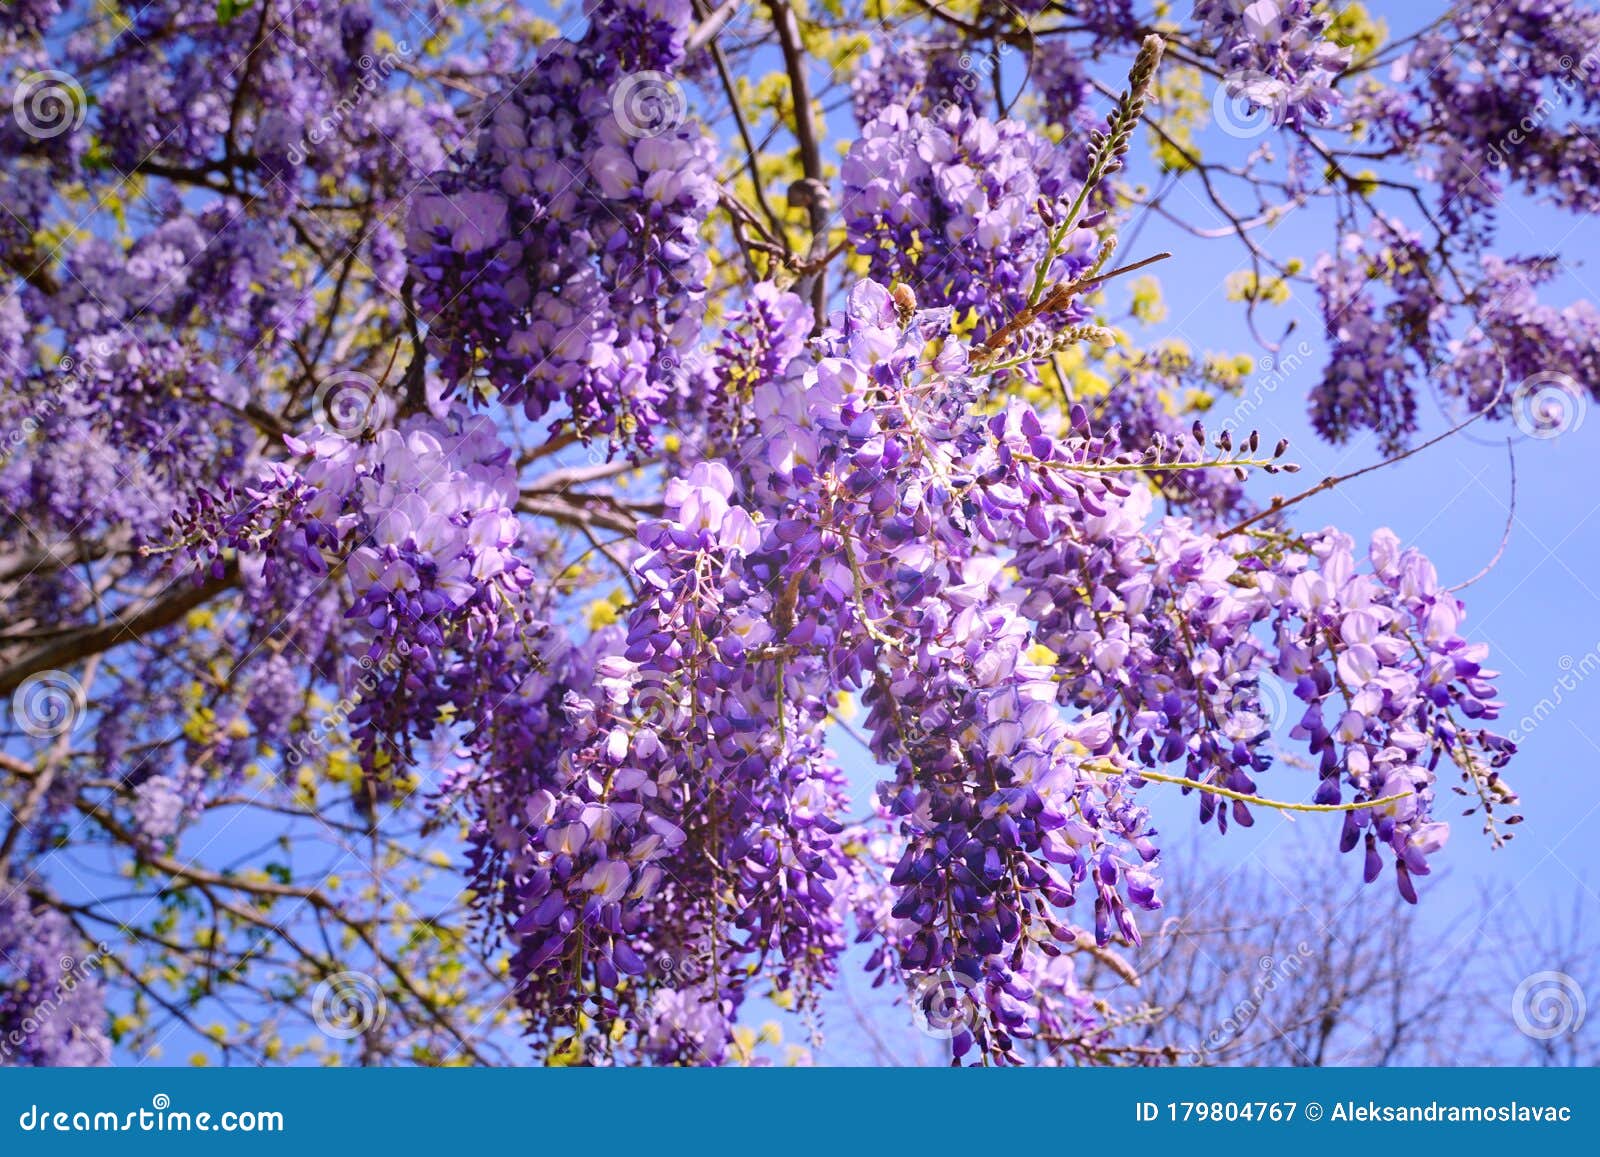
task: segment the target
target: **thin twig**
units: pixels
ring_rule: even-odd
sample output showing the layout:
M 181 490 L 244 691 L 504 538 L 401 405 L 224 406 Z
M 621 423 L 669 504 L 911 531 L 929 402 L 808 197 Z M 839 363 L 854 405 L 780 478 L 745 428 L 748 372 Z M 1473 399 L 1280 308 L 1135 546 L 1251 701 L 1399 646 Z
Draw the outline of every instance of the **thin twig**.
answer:
M 1447 588 L 1452 593 L 1465 589 L 1486 576 L 1498 565 L 1507 550 L 1516 515 L 1517 483 L 1513 440 L 1507 437 L 1506 445 L 1510 475 L 1510 496 L 1506 522 L 1497 550 L 1491 559 L 1477 574 L 1457 585 Z

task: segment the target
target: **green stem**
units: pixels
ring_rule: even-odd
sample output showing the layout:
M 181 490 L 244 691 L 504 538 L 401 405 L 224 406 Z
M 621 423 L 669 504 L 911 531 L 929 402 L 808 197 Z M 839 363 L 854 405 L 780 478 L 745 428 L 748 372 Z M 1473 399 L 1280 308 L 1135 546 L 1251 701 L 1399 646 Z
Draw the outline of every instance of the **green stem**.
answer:
M 1296 812 L 1348 812 L 1380 807 L 1409 798 L 1415 793 L 1405 792 L 1372 800 L 1337 805 L 1292 803 L 1234 791 L 1215 785 L 1141 769 L 1130 773 L 1139 778 L 1191 788 L 1221 796 L 1228 799 L 1278 810 Z

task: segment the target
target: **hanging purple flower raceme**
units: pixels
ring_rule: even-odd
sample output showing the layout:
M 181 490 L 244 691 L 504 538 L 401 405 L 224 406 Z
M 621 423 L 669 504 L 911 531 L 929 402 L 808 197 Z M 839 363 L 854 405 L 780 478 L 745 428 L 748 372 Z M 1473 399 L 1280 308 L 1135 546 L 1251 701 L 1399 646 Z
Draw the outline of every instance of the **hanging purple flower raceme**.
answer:
M 107 963 L 104 957 L 88 948 L 63 915 L 50 909 L 35 909 L 25 888 L 16 881 L 3 880 L 0 901 L 0 1066 L 98 1066 L 108 1062 L 111 1046 L 106 1031 L 108 1022 L 101 974 Z
M 1048 246 L 1049 221 L 1040 211 L 1063 207 L 1080 189 L 1071 175 L 1068 150 L 1049 143 L 1015 120 L 992 122 L 960 107 L 947 107 L 930 116 L 891 104 L 866 126 L 844 160 L 842 209 L 853 246 L 870 261 L 871 275 L 882 282 L 906 282 L 923 304 L 954 307 L 958 315 L 976 318 L 980 336 L 1020 311 Z M 1080 227 L 1070 236 L 1048 272 L 1050 281 L 1067 281 L 1088 268 L 1099 246 L 1091 229 Z
M 1347 784 L 1358 800 L 1403 797 L 1380 807 L 1346 812 L 1341 845 L 1346 852 L 1365 840 L 1365 877 L 1370 883 L 1381 870 L 1380 846 L 1392 852 L 1400 891 L 1411 903 L 1418 899 L 1411 876 L 1428 873 L 1427 857 L 1444 845 L 1449 825 L 1434 820 L 1436 770 L 1445 760 L 1457 767 L 1466 793 L 1488 807 L 1516 799 L 1498 775 L 1516 747 L 1480 725 L 1499 715 L 1485 645 L 1468 643 L 1458 634 L 1463 604 L 1440 586 L 1432 564 L 1415 549 L 1402 549 L 1396 535 L 1384 529 L 1374 536 L 1369 552 L 1370 573 L 1357 571 L 1350 538 L 1329 530 L 1313 538 L 1308 568 L 1290 575 L 1297 560 L 1261 586 L 1274 600 L 1277 649 L 1273 668 L 1307 707 L 1290 734 L 1308 741 L 1309 754 L 1320 758 L 1318 803 L 1338 803 Z
M 1311 389 L 1311 420 L 1318 433 L 1331 442 L 1344 442 L 1360 429 L 1372 429 L 1387 450 L 1399 449 L 1417 429 L 1417 409 L 1411 374 L 1416 369 L 1431 370 L 1446 311 L 1428 274 L 1428 264 L 1417 237 L 1391 221 L 1375 221 L 1367 234 L 1348 234 L 1339 252 L 1321 256 L 1312 271 L 1332 353 L 1322 379 Z M 1488 377 L 1498 381 L 1498 375 L 1484 375 L 1480 366 L 1480 389 Z
M 528 708 L 560 733 L 562 749 L 511 791 L 499 783 L 477 791 L 486 811 L 476 861 L 518 946 L 513 962 L 520 999 L 537 1024 L 575 1026 L 579 1017 L 632 1026 L 640 1048 L 660 1061 L 718 1062 L 752 977 L 760 975 L 804 1003 L 831 977 L 843 942 L 831 882 L 849 868 L 837 838 L 844 800 L 842 777 L 819 741 L 826 713 L 815 656 L 774 662 L 774 600 L 764 572 L 778 561 L 748 513 L 734 502 L 732 474 L 717 464 L 702 464 L 667 489 L 667 517 L 640 530 L 645 553 L 633 568 L 647 591 L 630 615 L 624 637 L 596 636 Z M 595 655 L 601 646 L 620 646 L 620 653 Z
M 1487 804 L 1516 802 L 1497 774 L 1514 749 L 1509 742 L 1469 721 L 1493 720 L 1498 709 L 1482 646 L 1469 645 L 1456 633 L 1461 605 L 1438 586 L 1430 565 L 1414 550 L 1402 552 L 1387 530 L 1373 540 L 1373 575 L 1355 574 L 1348 540 L 1324 531 L 1297 550 L 1276 552 L 1198 534 L 1184 520 L 1166 519 L 1149 545 L 1154 569 L 1138 549 L 1110 549 L 1121 533 L 1137 536 L 1147 499 L 1116 512 L 1121 527 L 1089 524 L 1097 533 L 1079 544 L 1062 535 L 1044 548 L 1024 552 L 1020 568 L 1046 645 L 1057 654 L 1062 702 L 1109 712 L 1120 741 L 1145 768 L 1181 762 L 1185 779 L 1249 796 L 1272 761 L 1261 745 L 1286 724 L 1320 762 L 1316 804 L 1339 805 L 1348 784 L 1357 802 L 1404 796 L 1402 801 L 1346 813 L 1345 849 L 1371 826 L 1367 879 L 1377 874 L 1379 844 L 1394 851 L 1402 894 L 1415 901 L 1410 875 L 1426 873 L 1426 855 L 1442 844 L 1444 827 L 1430 821 L 1438 765 L 1448 759 L 1469 791 Z M 1201 794 L 1201 819 L 1253 823 L 1249 802 Z M 1288 705 L 1292 695 L 1310 706 L 1298 718 Z M 1324 721 L 1338 703 L 1339 723 Z M 1067 585 L 1088 592 L 1075 600 Z
M 490 391 L 535 419 L 559 404 L 579 432 L 648 447 L 656 425 L 687 402 L 679 365 L 699 335 L 708 265 L 697 234 L 716 197 L 711 142 L 684 114 L 684 92 L 670 74 L 682 62 L 689 4 L 608 0 L 591 8 L 589 32 L 581 42 L 561 41 L 518 84 L 490 99 L 473 153 L 433 179 L 434 190 L 413 199 L 406 236 L 415 295 L 446 378 L 481 395 Z
M 1414 159 L 1429 182 L 1439 216 L 1452 230 L 1480 243 L 1493 233 L 1493 210 L 1509 184 L 1568 209 L 1592 209 L 1600 170 L 1594 114 L 1600 107 L 1600 80 L 1591 54 L 1600 34 L 1600 14 L 1575 0 L 1511 0 L 1505 4 L 1475 0 L 1452 6 L 1440 25 L 1423 30 L 1390 69 L 1389 84 L 1368 83 L 1353 99 L 1350 118 L 1371 125 L 1379 142 Z
M 1475 324 L 1461 337 L 1447 343 L 1449 360 L 1436 371 L 1447 394 L 1462 399 L 1471 410 L 1513 410 L 1522 427 L 1542 434 L 1565 428 L 1589 384 L 1600 380 L 1600 310 L 1584 299 L 1561 307 L 1538 300 L 1538 288 L 1556 277 L 1555 263 L 1539 260 L 1508 260 L 1486 254 L 1482 262 L 1483 279 L 1475 294 Z
M 228 496 L 204 498 L 179 525 L 209 574 L 222 573 L 224 549 L 261 561 L 259 583 L 295 582 L 337 568 L 348 603 L 345 615 L 369 641 L 360 671 L 371 683 L 350 715 L 367 759 L 406 753 L 411 737 L 429 738 L 440 707 L 457 703 L 448 678 L 452 652 L 480 637 L 493 638 L 504 624 L 535 631 L 543 626 L 528 618 L 540 597 L 522 552 L 529 545 L 514 511 L 520 496 L 510 451 L 486 416 L 455 413 L 443 419 L 425 415 L 404 420 L 399 426 L 348 438 L 316 429 L 307 439 L 286 438 L 290 450 L 308 459 L 302 467 L 276 464 L 237 501 Z
M 1201 36 L 1215 43 L 1215 54 L 1230 95 L 1241 96 L 1256 106 L 1270 111 L 1275 125 L 1301 126 L 1307 122 L 1326 122 L 1338 100 L 1332 84 L 1349 62 L 1350 52 L 1326 37 L 1331 18 L 1311 0 L 1196 0 L 1192 18 L 1201 25 Z

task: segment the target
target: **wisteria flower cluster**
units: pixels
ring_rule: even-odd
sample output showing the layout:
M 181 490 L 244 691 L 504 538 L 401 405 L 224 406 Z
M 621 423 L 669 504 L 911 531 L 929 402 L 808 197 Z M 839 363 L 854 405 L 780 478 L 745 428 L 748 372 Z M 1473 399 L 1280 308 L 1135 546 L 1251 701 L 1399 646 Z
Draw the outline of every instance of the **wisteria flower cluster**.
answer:
M 441 420 L 424 414 L 370 437 L 345 437 L 316 430 L 305 440 L 289 438 L 288 449 L 308 459 L 300 469 L 281 464 L 228 509 L 204 493 L 185 522 L 188 535 L 210 556 L 209 573 L 215 578 L 225 574 L 224 549 L 260 559 L 262 581 L 293 591 L 300 576 L 337 572 L 349 600 L 345 614 L 370 641 L 361 663 L 381 676 L 352 715 L 367 761 L 376 767 L 406 748 L 412 736 L 430 737 L 436 711 L 457 697 L 451 654 L 478 639 L 486 644 L 503 632 L 536 632 L 534 577 L 521 554 L 525 534 L 514 513 L 519 495 L 508 449 L 486 416 L 456 414 Z
M 1327 325 L 1331 354 L 1322 379 L 1312 390 L 1311 419 L 1319 434 L 1331 441 L 1343 441 L 1357 429 L 1371 429 L 1391 449 L 1401 446 L 1418 427 L 1417 407 L 1409 376 L 1420 366 L 1424 373 L 1432 367 L 1435 343 L 1440 340 L 1444 311 L 1429 280 L 1419 238 L 1393 222 L 1375 222 L 1368 235 L 1348 234 L 1337 252 L 1321 256 L 1313 272 Z M 1490 379 L 1474 374 L 1480 388 L 1493 388 Z
M 1318 804 L 1371 803 L 1346 812 L 1345 847 L 1366 840 L 1369 879 L 1388 848 L 1407 897 L 1446 829 L 1431 818 L 1436 767 L 1448 760 L 1475 790 L 1492 794 L 1510 745 L 1475 725 L 1496 711 L 1481 652 L 1456 634 L 1460 611 L 1421 557 L 1384 535 L 1373 547 L 1374 575 L 1355 575 L 1348 541 L 1335 534 L 1265 556 L 1256 540 L 1216 538 L 1177 518 L 1151 524 L 1149 490 L 1117 480 L 1142 457 L 1084 429 L 1058 440 L 1020 403 L 986 419 L 948 308 L 905 314 L 885 286 L 861 282 L 813 351 L 776 368 L 748 402 L 756 450 L 739 463 L 704 462 L 666 488 L 667 518 L 641 529 L 640 592 L 619 647 L 560 697 L 543 692 L 545 724 L 565 733 L 524 817 L 497 787 L 479 853 L 508 926 L 522 935 L 519 994 L 544 1022 L 643 1024 L 657 1056 L 682 1060 L 680 989 L 643 1012 L 628 1005 L 651 956 L 710 952 L 693 981 L 702 1008 L 685 1034 L 708 1059 L 719 1059 L 754 959 L 782 950 L 777 983 L 784 992 L 826 982 L 841 944 L 832 880 L 870 869 L 842 851 L 837 773 L 810 739 L 835 694 L 860 694 L 873 753 L 895 772 L 879 789 L 883 817 L 895 826 L 887 912 L 869 900 L 857 910 L 861 938 L 876 943 L 873 969 L 891 969 L 930 999 L 953 984 L 975 1010 L 951 1035 L 953 1053 L 1005 1060 L 1038 1029 L 1034 976 L 1085 934 L 1071 918 L 1085 895 L 1095 942 L 1139 936 L 1134 911 L 1157 906 L 1156 846 L 1137 790 L 1168 763 L 1201 793 L 1202 817 L 1248 824 L 1257 775 L 1269 767 L 1263 683 L 1278 683 L 1307 704 L 1295 731 L 1321 763 Z M 745 318 L 804 315 L 798 300 Z
M 439 190 L 413 199 L 406 235 L 418 301 L 447 377 L 496 394 L 536 419 L 558 403 L 577 427 L 626 441 L 649 439 L 651 430 L 681 404 L 682 376 L 673 372 L 698 337 L 707 266 L 696 235 L 716 196 L 709 142 L 694 123 L 684 123 L 670 71 L 681 62 L 691 6 L 679 2 L 652 5 L 604 4 L 591 12 L 591 32 L 583 43 L 562 41 L 512 88 L 490 98 L 473 155 L 461 167 L 435 177 Z
M 875 277 L 909 284 L 928 301 L 949 305 L 992 329 L 1022 309 L 1039 262 L 1044 259 L 1052 232 L 1038 206 L 1067 206 L 1081 186 L 1071 175 L 1067 155 L 1016 121 L 995 123 L 950 104 L 932 118 L 896 105 L 885 108 L 865 128 L 843 163 L 844 213 L 854 248 L 868 259 Z M 1089 218 L 1077 229 L 1051 266 L 1054 279 L 1067 280 L 1089 267 L 1098 248 Z
M 0 1064 L 17 1065 L 97 1066 L 108 1062 L 111 1048 L 102 1024 L 103 994 L 99 970 L 105 963 L 94 958 L 80 959 L 81 940 L 62 915 L 50 909 L 35 910 L 26 892 L 8 880 L 9 897 L 0 913 Z
M 1275 124 L 1298 124 L 1305 120 L 1326 120 L 1335 101 L 1333 82 L 1349 62 L 1349 53 L 1326 37 L 1331 17 L 1311 0 L 1196 0 L 1193 16 L 1200 23 L 1202 36 L 1215 43 L 1217 63 L 1225 70 L 1229 92 L 1271 112 Z

